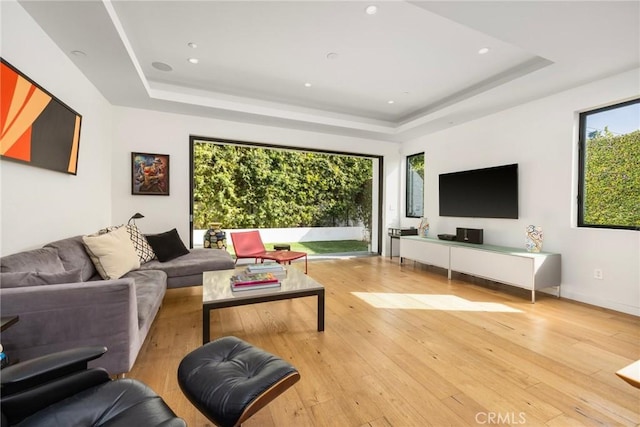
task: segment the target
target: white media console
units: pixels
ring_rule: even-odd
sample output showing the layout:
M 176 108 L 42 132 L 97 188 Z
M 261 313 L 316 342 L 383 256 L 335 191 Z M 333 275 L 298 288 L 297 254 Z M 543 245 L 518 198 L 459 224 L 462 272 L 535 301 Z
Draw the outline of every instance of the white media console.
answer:
M 412 236 L 401 236 L 400 241 L 400 264 L 406 258 L 418 262 L 443 268 L 448 270 L 448 278 L 451 279 L 452 272 L 463 273 L 531 290 L 531 302 L 535 303 L 535 290 L 551 287 L 557 287 L 557 296 L 560 297 L 561 271 L 561 254 L 544 252 L 534 253 L 521 249 L 481 244 L 475 244 Z

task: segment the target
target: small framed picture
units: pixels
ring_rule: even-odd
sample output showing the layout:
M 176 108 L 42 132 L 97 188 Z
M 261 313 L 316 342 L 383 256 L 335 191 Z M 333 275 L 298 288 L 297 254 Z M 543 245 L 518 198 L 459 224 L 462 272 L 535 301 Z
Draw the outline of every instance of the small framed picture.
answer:
M 169 155 L 161 154 L 141 153 L 131 152 L 132 195 L 169 195 L 170 186 L 169 173 Z

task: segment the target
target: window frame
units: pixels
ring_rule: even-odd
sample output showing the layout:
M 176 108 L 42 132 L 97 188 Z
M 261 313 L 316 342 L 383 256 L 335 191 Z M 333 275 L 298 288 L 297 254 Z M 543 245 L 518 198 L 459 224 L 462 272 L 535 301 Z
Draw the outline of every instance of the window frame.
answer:
M 325 154 L 368 158 L 373 162 L 372 191 L 372 231 L 371 242 L 372 246 L 371 251 L 380 255 L 382 254 L 383 242 L 383 235 L 382 231 L 383 217 L 384 173 L 384 156 L 375 154 L 369 154 L 361 152 L 349 152 L 343 151 L 318 149 L 300 146 L 288 146 L 269 143 L 235 140 L 194 135 L 190 135 L 189 138 L 189 188 L 189 198 L 190 202 L 189 207 L 189 248 L 194 248 L 193 234 L 194 218 L 194 191 L 195 187 L 194 178 L 194 144 L 205 142 L 216 144 L 226 144 L 258 148 L 268 148 Z
M 413 188 L 410 185 L 410 178 L 413 168 L 411 165 L 411 159 L 419 156 L 423 156 L 423 164 L 425 152 L 422 152 L 411 155 L 406 156 L 405 163 L 405 216 L 408 218 L 420 218 L 424 217 L 424 178 L 423 176 L 422 189 L 422 201 L 423 199 L 422 213 L 418 215 L 414 213 L 414 209 L 410 209 L 410 202 L 412 199 L 410 196 L 410 188 Z
M 635 98 L 630 100 L 591 110 L 579 113 L 578 157 L 578 184 L 577 207 L 577 227 L 582 228 L 617 229 L 622 230 L 640 230 L 640 226 L 631 226 L 608 224 L 597 224 L 585 223 L 584 212 L 585 214 L 585 185 L 586 161 L 587 121 L 589 116 L 607 111 L 625 107 L 634 104 L 640 104 L 640 98 Z

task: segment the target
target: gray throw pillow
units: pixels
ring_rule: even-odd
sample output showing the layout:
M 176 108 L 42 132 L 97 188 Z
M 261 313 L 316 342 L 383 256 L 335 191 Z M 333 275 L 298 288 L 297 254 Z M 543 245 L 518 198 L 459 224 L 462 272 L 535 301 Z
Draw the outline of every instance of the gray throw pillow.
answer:
M 6 272 L 0 273 L 0 287 L 7 288 L 49 285 L 54 284 L 73 283 L 82 282 L 81 269 L 75 269 L 73 270 L 66 271 L 59 273 L 33 272 Z

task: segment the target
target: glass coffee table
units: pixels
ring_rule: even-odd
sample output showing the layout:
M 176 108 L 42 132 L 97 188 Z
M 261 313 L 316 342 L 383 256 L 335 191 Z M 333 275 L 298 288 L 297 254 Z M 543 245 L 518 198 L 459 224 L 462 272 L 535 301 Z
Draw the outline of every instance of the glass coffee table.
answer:
M 203 345 L 210 341 L 210 311 L 214 309 L 304 297 L 317 296 L 317 331 L 324 331 L 324 319 L 325 291 L 323 286 L 298 269 L 292 268 L 287 269 L 287 277 L 281 281 L 280 287 L 251 290 L 231 291 L 230 278 L 235 274 L 244 271 L 244 267 L 233 270 L 212 271 L 203 273 Z

